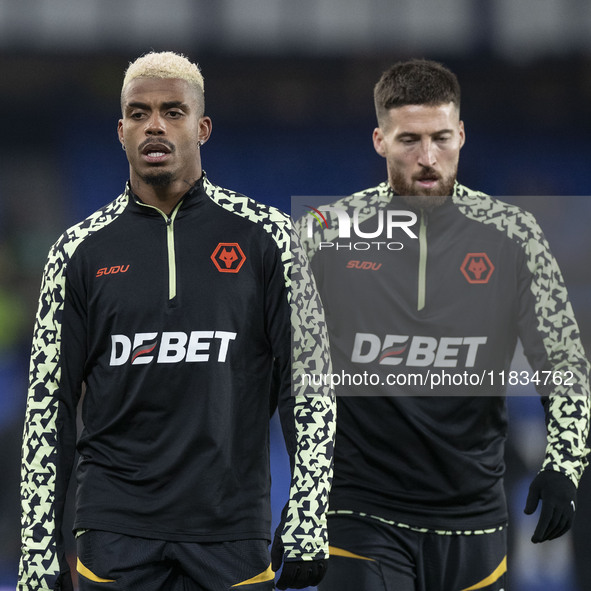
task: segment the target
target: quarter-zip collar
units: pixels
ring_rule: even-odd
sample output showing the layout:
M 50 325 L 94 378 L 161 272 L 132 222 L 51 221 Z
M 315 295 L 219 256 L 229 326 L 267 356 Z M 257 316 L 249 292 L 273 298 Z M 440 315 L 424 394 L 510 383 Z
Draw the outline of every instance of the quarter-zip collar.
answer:
M 175 221 L 183 217 L 183 213 L 187 212 L 202 203 L 205 192 L 203 186 L 204 173 L 200 179 L 184 194 L 169 215 L 156 207 L 142 202 L 138 196 L 134 194 L 128 181 L 125 190 L 129 200 L 129 205 L 136 213 L 162 219 L 165 224 L 166 248 L 167 257 L 168 289 L 167 303 L 168 307 L 175 307 L 177 300 L 177 259 L 175 233 Z
M 206 196 L 204 189 L 204 185 L 205 171 L 200 179 L 183 195 L 173 209 L 173 212 L 168 216 L 158 208 L 144 203 L 133 191 L 128 180 L 126 184 L 125 193 L 129 201 L 129 204 L 133 211 L 140 214 L 154 216 L 161 215 L 166 218 L 170 218 L 174 211 L 178 211 L 178 217 L 182 217 L 183 212 L 191 208 L 198 206 L 204 196 Z

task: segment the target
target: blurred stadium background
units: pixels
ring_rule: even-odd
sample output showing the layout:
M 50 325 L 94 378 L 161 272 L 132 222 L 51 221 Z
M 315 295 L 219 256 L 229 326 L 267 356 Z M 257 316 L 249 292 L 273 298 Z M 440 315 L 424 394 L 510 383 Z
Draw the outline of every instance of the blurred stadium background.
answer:
M 129 61 L 151 49 L 180 51 L 201 64 L 206 82 L 206 110 L 214 122 L 212 138 L 203 149 L 204 167 L 213 181 L 288 211 L 291 195 L 345 195 L 385 179 L 385 162 L 374 153 L 370 139 L 374 123 L 372 89 L 382 71 L 394 61 L 415 56 L 441 60 L 458 74 L 463 92 L 462 116 L 468 135 L 459 166 L 462 183 L 523 205 L 536 214 L 563 269 L 588 353 L 591 349 L 591 252 L 589 180 L 591 154 L 591 2 L 581 0 L 166 0 L 0 0 L 0 107 L 2 129 L 0 179 L 0 588 L 14 589 L 19 549 L 19 456 L 27 377 L 28 355 L 42 269 L 48 249 L 61 232 L 119 194 L 127 177 L 127 163 L 115 135 L 122 73 Z M 527 488 L 544 450 L 543 418 L 538 398 L 526 390 L 509 399 L 511 422 L 508 451 L 508 486 L 512 511 L 510 571 L 513 591 L 589 591 L 591 562 L 588 528 L 591 524 L 590 477 L 582 486 L 576 534 L 536 547 L 529 542 L 535 521 L 521 515 Z M 276 517 L 286 497 L 287 467 L 277 420 L 273 421 L 274 512 Z

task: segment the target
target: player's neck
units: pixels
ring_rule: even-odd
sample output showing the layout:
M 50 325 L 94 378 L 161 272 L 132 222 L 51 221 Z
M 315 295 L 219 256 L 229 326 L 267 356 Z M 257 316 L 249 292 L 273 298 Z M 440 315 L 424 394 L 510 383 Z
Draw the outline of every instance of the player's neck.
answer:
M 136 176 L 131 176 L 130 181 L 131 188 L 135 195 L 145 204 L 156 208 L 166 215 L 170 215 L 183 196 L 186 194 L 198 179 L 176 180 L 162 185 L 150 183 Z

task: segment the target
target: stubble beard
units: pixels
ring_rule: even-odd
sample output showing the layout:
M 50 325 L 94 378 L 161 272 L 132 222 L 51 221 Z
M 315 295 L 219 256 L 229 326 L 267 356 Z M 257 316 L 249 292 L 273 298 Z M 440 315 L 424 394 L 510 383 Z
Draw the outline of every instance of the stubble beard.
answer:
M 445 203 L 452 194 L 457 175 L 457 166 L 454 171 L 445 178 L 440 178 L 438 187 L 434 189 L 421 189 L 420 194 L 412 184 L 407 183 L 402 173 L 398 172 L 394 172 L 391 176 L 390 182 L 393 189 L 403 200 L 408 205 L 414 208 L 428 211 L 439 207 Z M 425 173 L 433 173 L 433 171 L 426 170 Z
M 156 187 L 165 187 L 171 184 L 174 175 L 170 172 L 154 172 L 156 173 L 143 175 L 141 177 L 144 183 Z

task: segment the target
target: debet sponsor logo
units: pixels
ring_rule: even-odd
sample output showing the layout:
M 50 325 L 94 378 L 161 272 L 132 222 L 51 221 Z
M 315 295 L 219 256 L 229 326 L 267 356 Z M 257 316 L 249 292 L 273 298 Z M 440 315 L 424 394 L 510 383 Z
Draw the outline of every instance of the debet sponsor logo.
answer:
M 162 364 L 183 362 L 194 363 L 213 361 L 221 363 L 226 362 L 230 346 L 237 336 L 237 332 L 214 330 L 194 331 L 187 333 L 178 331 L 137 333 L 132 336 L 117 334 L 111 335 L 111 349 L 109 366 L 120 366 L 129 362 L 132 366 L 153 363 Z
M 376 361 L 382 365 L 403 365 L 409 367 L 430 367 L 451 368 L 462 367 L 467 368 L 474 367 L 479 348 L 487 342 L 487 336 L 449 337 L 442 337 L 398 335 L 386 334 L 383 339 L 379 336 L 371 333 L 356 333 L 350 360 L 355 363 L 368 364 Z

